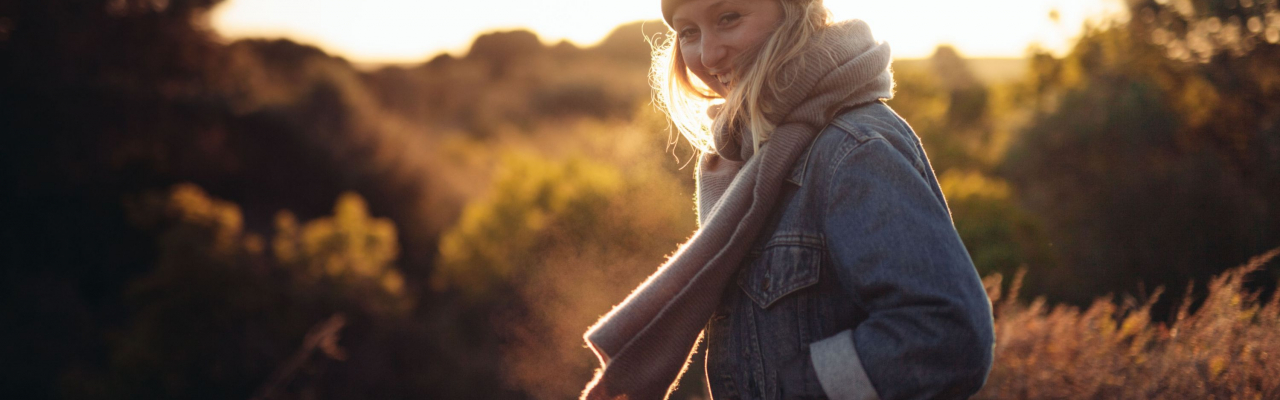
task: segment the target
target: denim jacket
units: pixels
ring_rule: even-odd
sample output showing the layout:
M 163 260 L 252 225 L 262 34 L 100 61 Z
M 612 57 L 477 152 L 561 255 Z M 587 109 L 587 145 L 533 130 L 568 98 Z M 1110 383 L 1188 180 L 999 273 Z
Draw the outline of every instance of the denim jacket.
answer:
M 794 165 L 776 209 L 705 329 L 707 380 L 713 399 L 936 399 L 967 398 L 982 388 L 992 363 L 994 338 L 991 307 L 982 284 L 955 227 L 934 173 L 915 132 L 884 103 L 875 102 L 842 112 L 817 138 Z

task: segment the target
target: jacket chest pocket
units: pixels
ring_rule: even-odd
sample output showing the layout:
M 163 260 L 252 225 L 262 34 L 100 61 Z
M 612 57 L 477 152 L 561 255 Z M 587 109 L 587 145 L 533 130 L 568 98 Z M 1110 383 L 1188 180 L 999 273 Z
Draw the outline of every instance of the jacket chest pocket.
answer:
M 761 308 L 766 309 L 788 295 L 814 285 L 818 283 L 825 252 L 824 239 L 818 236 L 795 234 L 775 236 L 764 247 L 739 276 L 737 283 L 749 298 Z

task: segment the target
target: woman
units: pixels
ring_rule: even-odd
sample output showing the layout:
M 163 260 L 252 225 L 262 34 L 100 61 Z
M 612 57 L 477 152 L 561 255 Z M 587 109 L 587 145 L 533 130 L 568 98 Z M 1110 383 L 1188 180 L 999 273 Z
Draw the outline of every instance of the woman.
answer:
M 893 97 L 889 47 L 875 41 L 864 22 L 831 23 L 821 0 L 662 0 L 663 17 L 676 34 L 660 51 L 654 76 L 660 98 L 675 126 L 702 152 L 697 170 L 699 229 L 658 271 L 587 332 L 585 339 L 604 365 L 582 396 L 591 399 L 663 399 L 678 379 L 700 337 L 706 338 L 706 372 L 711 394 L 717 399 L 833 399 L 966 398 L 982 387 L 992 360 L 993 332 L 989 300 L 952 222 L 935 176 L 915 133 L 882 101 Z

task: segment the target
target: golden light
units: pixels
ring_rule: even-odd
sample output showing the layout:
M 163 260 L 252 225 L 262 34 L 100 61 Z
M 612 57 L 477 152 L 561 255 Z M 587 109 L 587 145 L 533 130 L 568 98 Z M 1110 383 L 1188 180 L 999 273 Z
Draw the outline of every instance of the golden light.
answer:
M 879 39 L 889 42 L 897 58 L 921 58 L 929 56 L 939 44 L 951 44 L 967 57 L 1011 58 L 1024 56 L 1028 46 L 1035 44 L 1059 54 L 1065 54 L 1087 21 L 1099 22 L 1105 17 L 1122 15 L 1124 4 L 1118 0 L 970 0 L 966 1 L 942 0 L 884 1 L 848 0 L 828 0 L 826 3 L 837 19 L 858 18 L 867 21 Z
M 636 20 L 660 19 L 659 0 L 624 1 L 610 0 L 468 0 L 464 1 L 418 0 L 229 0 L 213 11 L 213 24 L 216 30 L 229 39 L 249 37 L 283 37 L 310 44 L 358 62 L 373 63 L 420 62 L 441 52 L 462 53 L 477 34 L 494 30 L 531 29 L 549 44 L 565 39 L 579 45 L 591 45 L 604 38 L 615 26 Z M 897 58 L 926 58 L 939 43 L 953 44 L 965 55 L 973 57 L 1021 57 L 1032 42 L 1057 52 L 1064 52 L 1072 37 L 1078 35 L 1085 21 L 1119 13 L 1124 8 L 1120 0 L 931 0 L 897 1 L 827 0 L 827 4 L 838 19 L 859 18 L 869 22 L 880 39 L 890 42 Z

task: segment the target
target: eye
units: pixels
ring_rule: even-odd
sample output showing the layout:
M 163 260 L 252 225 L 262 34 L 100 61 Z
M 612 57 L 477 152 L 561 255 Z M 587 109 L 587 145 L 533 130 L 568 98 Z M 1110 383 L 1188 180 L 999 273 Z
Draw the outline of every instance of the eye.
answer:
M 693 27 L 686 27 L 678 32 L 678 39 L 681 41 L 685 41 L 690 39 L 695 36 L 699 33 L 698 29 Z
M 725 13 L 720 16 L 719 21 L 721 25 L 729 24 L 735 22 L 741 18 L 740 14 L 736 12 L 728 12 L 730 13 Z

